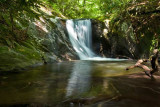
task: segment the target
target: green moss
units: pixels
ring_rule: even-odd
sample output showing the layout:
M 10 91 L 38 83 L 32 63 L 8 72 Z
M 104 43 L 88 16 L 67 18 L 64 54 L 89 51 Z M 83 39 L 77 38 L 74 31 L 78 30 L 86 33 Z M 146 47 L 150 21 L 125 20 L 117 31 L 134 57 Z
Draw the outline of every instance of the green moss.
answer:
M 31 48 L 26 47 L 24 46 L 18 45 L 14 48 L 10 48 L 6 46 L 2 47 L 0 47 L 0 61 L 1 59 L 0 66 L 0 71 L 8 71 L 16 69 L 20 69 L 26 67 L 26 66 L 30 66 L 39 62 L 41 62 L 41 55 L 39 51 L 38 53 L 38 51 Z

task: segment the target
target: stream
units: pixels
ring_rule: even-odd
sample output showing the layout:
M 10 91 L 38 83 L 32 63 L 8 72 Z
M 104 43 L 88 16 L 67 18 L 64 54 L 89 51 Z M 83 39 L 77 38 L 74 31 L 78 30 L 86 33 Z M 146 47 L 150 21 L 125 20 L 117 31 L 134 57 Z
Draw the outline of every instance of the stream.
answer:
M 147 106 L 157 107 L 160 103 L 159 101 L 160 97 L 160 92 L 159 81 L 152 81 L 143 73 L 141 69 L 137 68 L 127 71 L 125 69 L 126 67 L 131 65 L 135 63 L 134 61 L 73 61 L 69 62 L 63 62 L 51 64 L 43 65 L 34 68 L 24 72 L 15 73 L 2 75 L 0 77 L 0 106 L 7 106 L 38 107 L 49 107 L 47 106 L 56 107 L 74 107 L 89 106 L 98 107 L 96 106 L 104 107 L 108 106 L 111 107 L 120 107 L 118 106 L 128 107 L 129 105 L 138 107 Z M 153 106 L 154 103 L 156 106 Z

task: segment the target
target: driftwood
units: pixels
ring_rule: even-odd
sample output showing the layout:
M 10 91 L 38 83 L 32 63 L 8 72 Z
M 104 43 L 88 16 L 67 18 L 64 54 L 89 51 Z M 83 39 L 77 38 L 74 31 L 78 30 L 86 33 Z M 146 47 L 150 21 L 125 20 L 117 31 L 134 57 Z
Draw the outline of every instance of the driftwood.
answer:
M 141 59 L 136 62 L 136 64 L 128 67 L 125 69 L 127 70 L 137 67 L 144 69 L 145 74 L 149 76 L 149 77 L 153 77 L 152 76 L 154 73 L 159 71 L 158 56 L 158 49 L 155 49 L 153 52 L 153 54 L 150 59 Z M 147 66 L 142 63 L 149 61 L 150 60 L 152 68 L 151 70 L 148 66 Z

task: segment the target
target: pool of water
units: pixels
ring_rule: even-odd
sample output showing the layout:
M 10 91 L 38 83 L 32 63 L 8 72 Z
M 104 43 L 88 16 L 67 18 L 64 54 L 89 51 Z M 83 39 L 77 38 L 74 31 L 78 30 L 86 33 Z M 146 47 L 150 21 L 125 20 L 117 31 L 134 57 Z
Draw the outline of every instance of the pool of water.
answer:
M 137 68 L 129 71 L 125 71 L 125 68 L 135 63 L 134 61 L 115 61 L 111 62 L 105 61 L 74 61 L 70 62 L 64 62 L 45 65 L 39 66 L 27 71 L 22 71 L 24 72 L 2 75 L 0 77 L 0 106 L 26 106 L 24 107 L 33 106 L 39 106 L 43 107 L 44 106 L 58 107 L 69 106 L 73 107 L 74 106 L 95 106 L 95 107 L 109 104 L 108 107 L 119 107 L 120 104 L 127 106 L 132 103 L 138 105 L 147 106 L 143 103 L 151 99 L 145 100 L 142 98 L 147 96 L 146 95 L 150 98 L 150 96 L 154 96 L 155 99 L 159 98 L 159 93 L 154 93 L 152 89 L 144 88 L 143 87 L 137 88 L 135 82 L 138 79 L 126 79 L 122 77 L 129 74 L 134 74 L 143 71 Z M 146 82 L 142 81 L 141 86 L 146 87 Z M 152 102 L 159 104 L 153 100 Z

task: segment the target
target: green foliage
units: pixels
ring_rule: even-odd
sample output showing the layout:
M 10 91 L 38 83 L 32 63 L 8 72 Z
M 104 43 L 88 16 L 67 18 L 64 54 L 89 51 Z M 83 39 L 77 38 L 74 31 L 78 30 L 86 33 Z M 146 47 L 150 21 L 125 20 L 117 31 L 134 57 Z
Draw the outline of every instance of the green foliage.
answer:
M 91 18 L 96 19 L 103 20 L 107 18 L 113 17 L 116 13 L 116 15 L 120 13 L 119 12 L 125 9 L 126 8 L 124 8 L 129 1 L 132 1 L 130 0 L 98 0 L 66 0 L 45 0 L 45 3 L 50 4 L 48 5 L 52 6 L 53 10 L 59 13 L 61 13 L 65 16 L 69 18 Z

